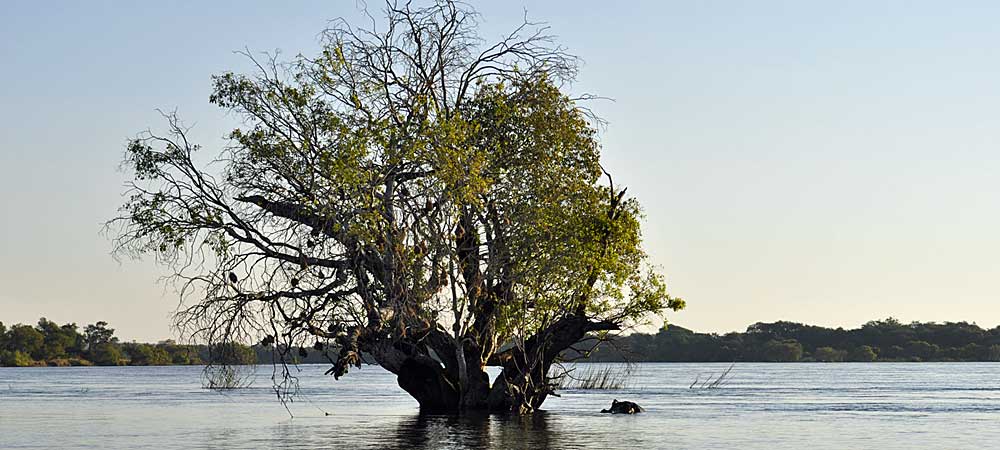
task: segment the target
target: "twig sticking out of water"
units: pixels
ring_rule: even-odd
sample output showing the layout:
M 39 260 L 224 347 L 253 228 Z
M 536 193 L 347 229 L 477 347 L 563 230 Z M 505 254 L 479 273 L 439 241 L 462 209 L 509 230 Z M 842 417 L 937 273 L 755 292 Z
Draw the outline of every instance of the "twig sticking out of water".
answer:
M 717 389 L 729 382 L 729 376 L 736 363 L 733 363 L 723 372 L 719 376 L 714 378 L 710 373 L 706 380 L 699 385 L 699 381 L 701 381 L 701 376 L 700 373 L 689 387 L 689 389 L 699 388 L 700 389 Z
M 595 390 L 608 390 L 621 389 L 625 388 L 632 370 L 628 367 L 623 368 L 612 366 L 598 368 L 588 368 L 581 373 L 574 374 L 572 369 L 563 374 L 558 381 L 557 388 L 566 389 Z
M 204 388 L 218 391 L 247 388 L 252 384 L 254 366 L 218 365 L 209 365 L 203 370 L 202 383 Z

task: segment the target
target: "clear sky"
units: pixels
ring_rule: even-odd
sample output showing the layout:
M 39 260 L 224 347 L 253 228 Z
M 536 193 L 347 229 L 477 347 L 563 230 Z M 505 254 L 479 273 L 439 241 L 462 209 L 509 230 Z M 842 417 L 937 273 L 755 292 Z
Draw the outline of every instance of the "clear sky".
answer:
M 905 321 L 974 321 L 989 328 L 1000 324 L 1000 35 L 1000 3 L 919 1 L 621 1 L 472 2 L 483 15 L 483 35 L 493 38 L 517 24 L 525 8 L 530 18 L 549 22 L 563 44 L 586 61 L 574 90 L 614 98 L 590 105 L 610 123 L 602 135 L 605 165 L 646 205 L 646 247 L 668 276 L 673 293 L 688 300 L 688 310 L 670 316 L 672 322 L 701 331 L 737 331 L 756 321 L 791 320 L 846 328 L 891 315 Z M 332 17 L 357 17 L 355 1 L 70 2 L 13 0 L 0 9 L 0 321 L 33 323 L 41 315 L 58 322 L 107 320 L 125 340 L 154 341 L 172 336 L 169 317 L 178 302 L 171 286 L 156 282 L 162 271 L 149 262 L 114 261 L 100 229 L 120 203 L 124 175 L 116 170 L 126 139 L 145 129 L 163 130 L 157 109 L 177 110 L 203 145 L 216 150 L 233 119 L 207 103 L 212 73 L 248 70 L 246 61 L 232 50 L 314 54 L 317 34 Z

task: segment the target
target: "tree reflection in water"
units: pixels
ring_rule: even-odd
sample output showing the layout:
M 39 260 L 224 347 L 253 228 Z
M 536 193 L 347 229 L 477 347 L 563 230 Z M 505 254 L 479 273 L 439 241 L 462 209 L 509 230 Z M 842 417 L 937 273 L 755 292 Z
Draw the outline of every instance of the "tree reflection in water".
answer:
M 470 448 L 496 449 L 537 448 L 549 448 L 552 438 L 549 426 L 549 415 L 542 410 L 534 414 L 525 416 L 492 414 L 476 414 L 457 416 L 425 415 L 419 414 L 402 419 L 397 425 L 393 442 L 388 443 L 390 448 L 405 449 L 427 449 Z
M 558 416 L 539 411 L 531 415 L 522 416 L 498 414 L 438 415 L 416 414 L 388 415 L 336 415 L 329 417 L 298 417 L 285 421 L 274 428 L 274 434 L 264 439 L 259 436 L 249 436 L 234 429 L 221 428 L 209 433 L 205 448 L 267 448 L 300 449 L 336 448 L 365 449 L 513 449 L 584 448 L 583 443 L 566 442 L 560 430 Z

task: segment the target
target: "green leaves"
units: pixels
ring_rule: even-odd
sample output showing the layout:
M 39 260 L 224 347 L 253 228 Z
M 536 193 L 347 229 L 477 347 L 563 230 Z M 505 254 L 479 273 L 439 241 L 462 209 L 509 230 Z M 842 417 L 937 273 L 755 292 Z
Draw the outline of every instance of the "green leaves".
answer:
M 184 129 L 169 115 L 170 133 L 129 141 L 125 163 L 135 174 L 119 223 L 118 249 L 139 254 L 152 253 L 175 268 L 186 292 L 205 296 L 181 316 L 190 328 L 215 338 L 276 336 L 276 347 L 308 334 L 341 340 L 346 360 L 384 339 L 404 341 L 422 333 L 447 329 L 485 360 L 502 344 L 521 341 L 562 320 L 612 329 L 683 307 L 683 302 L 668 295 L 663 277 L 650 268 L 641 244 L 641 206 L 603 176 L 599 144 L 591 115 L 559 87 L 574 70 L 571 59 L 557 50 L 545 50 L 545 35 L 509 39 L 483 52 L 469 22 L 440 27 L 436 20 L 460 20 L 464 13 L 434 8 L 421 12 L 394 11 L 398 30 L 421 27 L 405 34 L 356 33 L 348 28 L 328 32 L 322 53 L 314 59 L 299 57 L 288 63 L 250 58 L 259 71 L 247 75 L 224 73 L 214 77 L 210 101 L 243 119 L 212 168 L 196 163 Z M 326 329 L 344 330 L 345 334 L 327 335 Z

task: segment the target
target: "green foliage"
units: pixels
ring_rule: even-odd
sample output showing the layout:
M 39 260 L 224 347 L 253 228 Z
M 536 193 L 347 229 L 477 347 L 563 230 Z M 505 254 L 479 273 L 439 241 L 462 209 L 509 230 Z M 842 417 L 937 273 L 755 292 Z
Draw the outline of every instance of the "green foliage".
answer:
M 44 336 L 44 349 L 39 359 L 48 360 L 60 358 L 64 358 L 72 353 L 77 353 L 82 342 L 80 335 L 78 334 L 76 324 L 68 324 L 60 326 L 54 322 L 48 320 L 43 317 L 39 319 L 38 323 L 36 327 Z
M 80 346 L 80 337 L 76 331 L 76 324 L 59 325 L 41 317 L 35 327 L 21 324 L 14 325 L 8 330 L 0 324 L 0 351 L 7 351 L 4 365 L 13 365 L 16 361 L 20 366 L 25 364 L 24 356 L 42 362 L 60 360 L 66 360 L 71 356 L 79 356 Z M 15 358 L 17 352 L 23 356 Z
M 407 329 L 439 326 L 479 346 L 480 367 L 502 343 L 519 342 L 564 318 L 581 317 L 604 329 L 639 324 L 685 306 L 667 293 L 665 278 L 651 267 L 641 244 L 641 205 L 603 174 L 594 116 L 563 88 L 575 62 L 538 35 L 523 42 L 507 41 L 483 52 L 472 50 L 482 44 L 462 4 L 444 2 L 420 11 L 387 11 L 396 25 L 394 38 L 342 30 L 327 31 L 320 56 L 299 57 L 289 63 L 263 62 L 254 74 L 225 73 L 214 77 L 210 102 L 245 120 L 228 134 L 234 144 L 226 148 L 220 177 L 198 165 L 192 155 L 201 150 L 184 136 L 184 127 L 171 115 L 169 136 L 147 135 L 128 143 L 124 164 L 134 175 L 121 216 L 108 224 L 122 227 L 116 242 L 119 253 L 153 256 L 165 263 L 205 258 L 205 264 L 185 264 L 182 269 L 203 271 L 188 278 L 204 285 L 205 298 L 178 316 L 179 324 L 200 332 L 207 342 L 276 334 L 290 348 L 312 337 L 336 338 L 323 332 L 331 326 L 362 329 L 371 336 L 359 342 L 401 338 Z M 429 37 L 440 44 L 427 48 L 418 40 Z M 235 304 L 239 314 L 215 314 Z
M 868 345 L 861 345 L 853 349 L 848 353 L 847 360 L 854 362 L 871 362 L 877 360 L 877 355 L 872 347 Z
M 623 201 L 614 217 L 608 215 L 608 206 L 617 192 L 598 183 L 602 173 L 595 133 L 579 108 L 548 79 L 541 77 L 511 83 L 482 86 L 472 101 L 465 103 L 460 115 L 448 123 L 449 135 L 461 142 L 464 153 L 445 152 L 434 157 L 444 183 L 461 187 L 449 192 L 459 209 L 497 209 L 504 222 L 517 224 L 517 232 L 504 235 L 506 256 L 513 262 L 509 276 L 519 282 L 517 296 L 531 300 L 532 314 L 523 315 L 523 304 L 508 303 L 499 322 L 502 341 L 516 331 L 529 335 L 545 325 L 544 318 L 556 316 L 566 309 L 568 293 L 587 299 L 586 310 L 594 316 L 633 322 L 646 318 L 648 313 L 683 308 L 683 302 L 668 296 L 663 277 L 644 266 L 646 255 L 641 249 L 640 206 L 633 198 Z
M 203 364 L 199 353 L 209 353 L 206 346 L 178 345 L 171 340 L 159 344 L 121 343 L 113 336 L 114 330 L 107 327 L 106 321 L 86 326 L 83 334 L 79 334 L 76 323 L 60 325 L 41 317 L 35 327 L 19 324 L 13 326 L 9 329 L 0 321 L 0 366 L 26 366 L 46 364 L 54 366 L 119 365 L 125 364 L 140 365 Z M 251 351 L 241 346 L 237 352 L 237 361 L 255 360 L 247 354 Z
M 8 332 L 6 338 L 8 350 L 13 351 L 21 352 L 37 359 L 41 359 L 44 355 L 44 335 L 36 329 L 28 325 L 17 324 L 12 326 Z
M 88 359 L 99 365 L 120 365 L 125 359 L 123 353 L 117 344 L 117 338 L 113 337 L 114 329 L 107 328 L 107 322 L 100 321 L 95 324 L 87 325 L 84 330 L 83 340 L 85 347 L 85 354 Z
M 812 354 L 813 360 L 820 362 L 839 362 L 844 361 L 847 356 L 848 352 L 844 350 L 840 350 L 829 347 L 818 347 Z
M 273 348 L 302 348 L 317 340 L 334 341 L 341 350 L 333 375 L 338 378 L 366 352 L 383 354 L 375 359 L 400 376 L 404 364 L 442 364 L 443 390 L 465 389 L 469 380 L 483 384 L 483 366 L 503 363 L 507 372 L 537 370 L 525 377 L 511 375 L 495 386 L 530 411 L 547 396 L 545 378 L 557 354 L 592 331 L 611 331 L 642 323 L 685 305 L 668 294 L 664 277 L 652 268 L 642 247 L 641 208 L 601 167 L 595 117 L 565 88 L 576 72 L 576 61 L 527 23 L 495 46 L 477 36 L 475 14 L 466 4 L 444 0 L 425 8 L 386 8 L 387 26 L 363 31 L 340 23 L 323 33 L 321 54 L 285 62 L 254 60 L 256 73 L 215 75 L 210 102 L 243 119 L 213 169 L 203 165 L 181 122 L 169 114 L 167 135 L 147 133 L 127 144 L 124 166 L 133 175 L 119 217 L 110 221 L 118 254 L 155 257 L 203 297 L 191 298 L 177 317 L 178 326 L 206 342 L 267 342 Z M 208 361 L 245 359 L 211 349 Z M 457 398 L 484 406 L 486 398 L 441 395 L 441 401 Z M 533 346 L 501 356 L 496 354 L 504 345 Z
M 114 329 L 107 328 L 107 323 L 103 321 L 100 321 L 95 324 L 87 325 L 84 330 L 84 343 L 87 348 L 91 348 L 98 345 L 118 341 L 114 336 Z
M 172 341 L 159 344 L 158 346 L 164 349 L 169 356 L 170 360 L 168 364 L 181 365 L 198 365 L 203 364 L 203 362 L 196 347 L 188 345 L 178 345 Z
M 912 358 L 916 360 L 933 360 L 940 350 L 939 346 L 920 340 L 918 341 L 910 341 L 905 348 L 906 353 Z
M 130 360 L 129 364 L 145 366 L 152 365 L 169 365 L 173 363 L 173 359 L 164 346 L 138 343 L 129 343 L 122 346 L 124 351 L 128 354 Z
M 35 365 L 34 361 L 27 352 L 4 350 L 0 352 L 0 366 L 15 367 L 27 367 Z
M 88 359 L 98 365 L 107 366 L 124 365 L 127 361 L 120 346 L 115 343 L 109 342 L 101 342 L 89 348 L 87 353 Z
M 793 339 L 780 341 L 772 340 L 766 342 L 762 350 L 762 354 L 763 360 L 770 362 L 795 362 L 801 359 L 803 351 L 801 344 Z
M 203 360 L 209 363 L 222 366 L 229 365 L 251 365 L 257 363 L 257 353 L 251 348 L 241 344 L 229 342 L 230 343 L 223 343 L 213 344 L 207 347 L 206 352 L 202 357 Z

